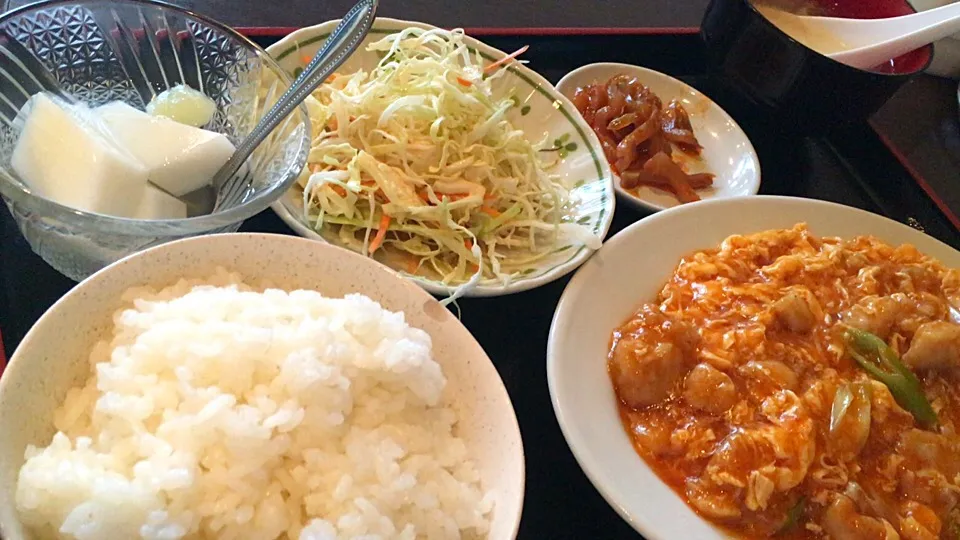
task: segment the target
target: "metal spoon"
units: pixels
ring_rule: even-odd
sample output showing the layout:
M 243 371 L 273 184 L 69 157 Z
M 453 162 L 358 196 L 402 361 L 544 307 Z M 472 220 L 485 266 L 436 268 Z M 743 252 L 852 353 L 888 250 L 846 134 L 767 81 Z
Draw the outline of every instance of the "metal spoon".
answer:
M 213 209 L 214 213 L 224 206 L 232 206 L 239 203 L 249 188 L 251 180 L 249 174 L 237 174 L 241 167 L 258 146 L 321 84 L 355 51 L 372 26 L 379 0 L 360 0 L 343 18 L 317 54 L 287 90 L 240 144 L 232 156 L 214 176 L 212 183 L 217 189 L 217 199 Z

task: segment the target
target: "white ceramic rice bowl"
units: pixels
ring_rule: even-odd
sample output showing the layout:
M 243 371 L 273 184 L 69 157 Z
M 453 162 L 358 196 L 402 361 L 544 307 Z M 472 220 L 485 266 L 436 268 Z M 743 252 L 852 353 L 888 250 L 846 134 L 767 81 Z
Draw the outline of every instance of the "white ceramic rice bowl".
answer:
M 44 314 L 19 344 L 0 382 L 0 538 L 12 540 L 29 539 L 16 514 L 14 498 L 18 474 L 27 444 L 47 445 L 54 432 L 52 417 L 70 387 L 82 384 L 89 375 L 88 356 L 95 342 L 108 332 L 122 293 L 133 285 L 169 286 L 181 278 L 206 278 L 219 267 L 238 272 L 249 282 L 267 281 L 282 289 L 313 289 L 330 298 L 356 292 L 372 298 L 390 311 L 403 311 L 409 325 L 425 330 L 432 338 L 434 357 L 441 365 L 460 420 L 456 433 L 466 441 L 469 453 L 480 471 L 483 489 L 492 493 L 495 501 L 490 537 L 498 539 L 515 538 L 522 510 L 525 478 L 523 449 L 518 424 L 508 394 L 492 362 L 461 322 L 427 293 L 378 263 L 336 247 L 291 236 L 260 234 L 227 234 L 193 238 L 170 243 L 130 256 L 102 270 L 75 287 Z

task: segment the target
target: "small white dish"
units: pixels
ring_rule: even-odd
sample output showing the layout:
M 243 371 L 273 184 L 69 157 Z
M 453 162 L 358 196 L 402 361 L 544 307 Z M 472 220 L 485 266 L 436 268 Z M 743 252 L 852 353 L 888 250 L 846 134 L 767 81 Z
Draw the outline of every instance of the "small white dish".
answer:
M 596 236 L 603 240 L 611 224 L 615 203 L 613 174 L 604 156 L 597 137 L 578 113 L 575 107 L 543 77 L 521 64 L 514 63 L 507 67 L 507 75 L 496 80 L 492 91 L 499 96 L 514 96 L 518 104 L 506 115 L 516 128 L 523 130 L 531 142 L 562 139 L 566 147 L 557 165 L 551 169 L 571 191 L 572 197 L 579 202 L 569 220 L 585 226 Z M 468 291 L 465 296 L 496 296 L 528 290 L 553 281 L 571 272 L 591 256 L 594 251 L 586 247 L 572 244 L 568 247 L 561 246 L 551 255 L 543 259 L 528 274 L 515 279 L 507 285 L 482 284 Z M 298 30 L 266 49 L 282 67 L 292 73 L 303 66 L 303 58 L 312 58 L 339 22 L 335 20 Z M 423 23 L 377 17 L 369 34 L 354 54 L 338 70 L 348 73 L 363 69 L 369 71 L 381 60 L 377 53 L 365 50 L 368 44 L 410 27 L 432 29 L 437 27 Z M 271 206 L 281 219 L 300 235 L 314 240 L 325 241 L 304 218 L 299 190 L 295 188 Z M 435 295 L 450 295 L 455 288 L 429 278 L 405 273 L 398 268 L 401 273 Z M 490 61 L 504 57 L 505 53 L 468 36 L 464 39 L 469 48 Z
M 250 283 L 267 282 L 284 290 L 310 289 L 332 298 L 358 292 L 373 299 L 389 310 L 403 313 L 409 325 L 425 330 L 432 339 L 434 356 L 446 375 L 451 403 L 458 413 L 457 434 L 465 440 L 470 458 L 476 461 L 482 486 L 495 500 L 489 538 L 510 539 L 517 535 L 523 504 L 525 476 L 524 454 L 518 423 L 508 394 L 492 361 L 460 321 L 425 291 L 373 260 L 330 245 L 287 235 L 253 234 L 221 234 L 181 240 L 143 251 L 113 264 L 91 276 L 54 304 L 38 321 L 21 341 L 0 382 L 0 539 L 23 540 L 29 538 L 18 519 L 14 495 L 27 444 L 47 445 L 54 432 L 53 414 L 71 387 L 83 383 L 90 374 L 89 352 L 109 329 L 123 292 L 132 286 L 169 286 L 181 279 L 209 278 L 219 266 L 239 273 Z
M 603 497 L 628 523 L 649 540 L 688 538 L 714 540 L 730 537 L 698 516 L 638 455 L 621 422 L 616 398 L 607 369 L 607 355 L 612 331 L 630 317 L 639 306 L 654 299 L 682 257 L 697 250 L 715 247 L 728 236 L 789 227 L 804 221 L 816 235 L 847 237 L 871 234 L 892 245 L 909 243 L 950 267 L 960 267 L 960 253 L 945 244 L 904 224 L 858 209 L 821 201 L 786 197 L 759 196 L 705 202 L 677 207 L 636 222 L 608 241 L 574 276 L 562 295 L 551 326 L 547 351 L 547 375 L 553 406 L 564 436 L 583 470 Z
M 675 152 L 674 158 L 681 161 L 689 173 L 708 172 L 716 175 L 713 187 L 696 191 L 703 200 L 730 198 L 757 194 L 760 186 L 760 163 L 752 143 L 736 122 L 712 100 L 691 86 L 665 74 L 642 67 L 619 63 L 594 63 L 575 69 L 562 78 L 557 85 L 557 90 L 570 100 L 578 87 L 606 81 L 618 74 L 633 76 L 655 93 L 665 104 L 677 98 L 688 112 L 696 136 L 703 147 L 700 159 Z M 617 177 L 614 188 L 627 202 L 644 209 L 656 211 L 678 206 L 679 202 L 671 193 L 643 185 L 634 192 L 623 189 Z

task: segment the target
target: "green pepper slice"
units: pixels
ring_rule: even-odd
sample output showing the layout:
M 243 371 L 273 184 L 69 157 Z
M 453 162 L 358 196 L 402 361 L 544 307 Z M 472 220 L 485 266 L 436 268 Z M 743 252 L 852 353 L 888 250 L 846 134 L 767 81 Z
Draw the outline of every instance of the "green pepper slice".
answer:
M 805 509 L 806 501 L 806 497 L 801 497 L 788 511 L 784 521 L 776 531 L 775 535 L 781 535 L 790 531 L 799 524 L 800 519 L 803 515 Z
M 900 359 L 894 350 L 876 335 L 856 328 L 847 328 L 843 336 L 847 353 L 856 361 L 858 365 L 872 377 L 887 386 L 897 403 L 913 415 L 918 424 L 925 429 L 934 429 L 938 424 L 937 415 L 924 393 L 919 380 Z

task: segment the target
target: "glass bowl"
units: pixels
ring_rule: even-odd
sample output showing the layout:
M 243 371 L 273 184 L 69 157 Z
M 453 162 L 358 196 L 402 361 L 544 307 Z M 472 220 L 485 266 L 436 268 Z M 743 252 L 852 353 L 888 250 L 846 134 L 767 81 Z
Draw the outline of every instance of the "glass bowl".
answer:
M 142 110 L 156 94 L 182 82 L 203 92 L 217 103 L 217 113 L 204 128 L 224 134 L 236 145 L 252 130 L 272 100 L 291 84 L 290 78 L 264 50 L 225 25 L 171 5 L 150 0 L 70 0 L 28 5 L 0 16 L 0 117 L 0 194 L 32 249 L 57 270 L 77 281 L 134 252 L 183 237 L 237 231 L 242 221 L 266 209 L 294 183 L 304 167 L 309 147 L 310 123 L 303 105 L 262 144 L 246 164 L 251 180 L 240 202 L 211 214 L 172 220 L 141 220 L 112 217 L 69 208 L 33 193 L 10 167 L 10 158 L 20 131 L 12 121 L 29 96 L 41 91 L 64 91 L 93 107 L 118 99 Z

